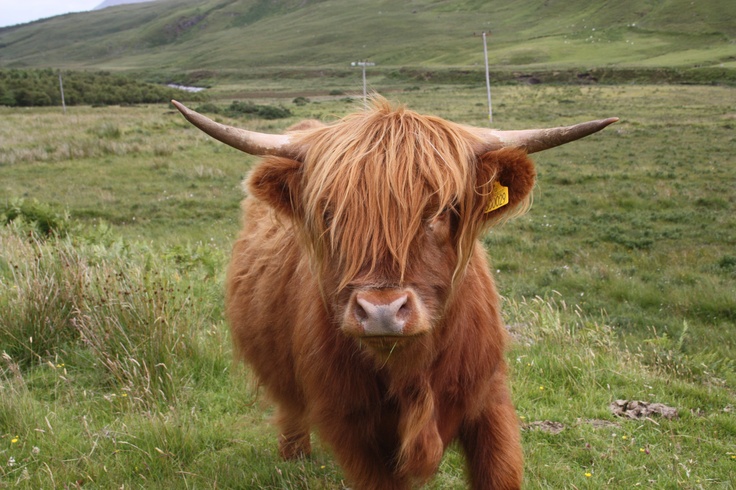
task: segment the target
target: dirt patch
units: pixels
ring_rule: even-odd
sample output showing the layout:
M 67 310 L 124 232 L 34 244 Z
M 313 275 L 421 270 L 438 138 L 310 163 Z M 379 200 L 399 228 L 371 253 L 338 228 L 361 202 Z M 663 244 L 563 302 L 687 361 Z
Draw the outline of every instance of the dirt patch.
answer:
M 530 85 L 534 85 L 542 83 L 542 80 L 536 76 L 523 74 L 524 75 L 518 75 L 515 77 L 516 81 L 523 83 L 529 84 Z
M 558 434 L 565 429 L 565 425 L 559 422 L 549 421 L 536 421 L 526 424 L 522 425 L 522 430 L 538 430 L 549 433 L 554 435 Z
M 662 417 L 668 419 L 672 419 L 677 417 L 677 409 L 660 403 L 651 403 L 643 401 L 615 400 L 609 407 L 613 414 L 620 417 L 626 417 L 632 419 L 648 419 L 654 416 Z
M 577 424 L 579 425 L 586 424 L 591 425 L 594 429 L 617 428 L 621 428 L 620 424 L 610 421 L 599 419 L 577 419 Z

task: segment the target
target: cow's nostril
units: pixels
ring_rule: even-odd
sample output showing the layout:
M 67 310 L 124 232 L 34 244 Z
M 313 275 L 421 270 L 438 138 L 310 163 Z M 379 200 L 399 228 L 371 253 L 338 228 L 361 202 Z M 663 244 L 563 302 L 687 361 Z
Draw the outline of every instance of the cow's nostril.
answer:
M 404 320 L 408 319 L 411 315 L 411 308 L 409 305 L 408 300 L 407 302 L 401 305 L 396 314 L 396 318 L 400 320 Z
M 361 304 L 357 302 L 355 303 L 354 304 L 354 310 L 353 312 L 355 317 L 359 322 L 363 322 L 367 320 L 369 316 L 364 307 L 360 305 Z

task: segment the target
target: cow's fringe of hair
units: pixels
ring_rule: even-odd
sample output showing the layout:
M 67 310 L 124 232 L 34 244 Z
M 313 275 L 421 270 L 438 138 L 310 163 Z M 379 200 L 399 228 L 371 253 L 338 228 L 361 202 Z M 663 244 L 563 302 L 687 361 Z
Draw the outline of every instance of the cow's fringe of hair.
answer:
M 384 98 L 374 97 L 372 110 L 350 115 L 333 125 L 308 131 L 298 135 L 309 149 L 304 158 L 304 218 L 309 246 L 314 248 L 315 256 L 323 263 L 338 261 L 344 273 L 340 290 L 361 272 L 371 272 L 377 267 L 392 267 L 403 280 L 412 243 L 424 222 L 448 209 L 454 209 L 460 218 L 456 239 L 458 254 L 457 276 L 467 265 L 476 238 L 488 222 L 477 210 L 477 157 L 474 150 L 481 142 L 462 126 L 436 117 L 420 115 L 403 107 L 393 108 Z M 379 257 L 393 257 L 393 264 L 379 264 Z

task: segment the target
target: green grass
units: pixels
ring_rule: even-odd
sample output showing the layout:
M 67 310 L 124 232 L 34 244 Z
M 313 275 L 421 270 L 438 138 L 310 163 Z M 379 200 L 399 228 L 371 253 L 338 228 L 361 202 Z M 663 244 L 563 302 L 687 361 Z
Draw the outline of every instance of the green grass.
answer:
M 278 460 L 274 434 L 267 424 L 268 412 L 241 372 L 233 367 L 220 309 L 221 276 L 208 280 L 208 268 L 163 258 L 146 246 L 83 232 L 63 238 L 28 239 L 28 226 L 17 223 L 0 231 L 4 264 L 0 301 L 7 314 L 0 330 L 4 347 L 19 341 L 21 349 L 4 354 L 0 368 L 0 455 L 0 486 L 27 488 L 74 486 L 153 488 L 344 488 L 341 473 L 321 444 L 311 459 L 287 464 Z M 516 340 L 509 354 L 515 399 L 522 425 L 553 421 L 565 427 L 555 435 L 529 427 L 523 432 L 528 488 L 595 488 L 609 484 L 655 488 L 731 488 L 736 462 L 733 392 L 711 377 L 706 384 L 693 383 L 666 370 L 642 365 L 639 354 L 619 349 L 613 330 L 555 298 L 507 301 L 503 305 Z M 31 308 L 41 315 L 49 304 L 35 299 L 38 294 L 61 296 L 70 304 L 68 319 L 56 319 L 53 325 L 67 336 L 50 347 L 24 341 L 28 334 L 38 340 L 47 326 L 20 313 Z M 606 407 L 619 398 L 663 402 L 678 409 L 677 419 L 626 420 L 613 417 Z M 464 488 L 461 456 L 453 449 L 444 458 L 440 472 L 429 488 Z M 6 319 L 22 321 L 27 330 L 18 338 L 20 328 Z M 224 261 L 220 252 L 209 248 L 208 253 Z
M 93 68 L 144 72 L 149 79 L 201 82 L 230 77 L 236 80 L 283 69 L 321 73 L 326 69 L 339 69 L 347 77 L 350 62 L 368 58 L 377 63 L 379 71 L 403 67 L 453 67 L 455 72 L 480 71 L 484 61 L 479 33 L 490 31 L 489 51 L 490 65 L 510 78 L 525 72 L 553 73 L 570 69 L 572 77 L 593 68 L 633 70 L 655 80 L 657 69 L 676 69 L 685 80 L 702 80 L 704 69 L 711 81 L 733 83 L 736 14 L 729 0 L 667 0 L 647 3 L 631 0 L 603 4 L 577 0 L 542 4 L 536 0 L 484 2 L 478 1 L 357 1 L 271 2 L 262 0 L 190 0 L 178 2 L 160 1 L 61 17 L 17 27 L 0 29 L 0 67 L 34 67 Z
M 501 87 L 494 90 L 495 125 L 507 129 L 561 124 L 613 115 L 623 118 L 619 124 L 585 141 L 536 155 L 540 177 L 532 213 L 490 234 L 486 241 L 501 285 L 507 295 L 531 297 L 559 291 L 567 302 L 583 305 L 590 312 L 606 311 L 611 324 L 640 341 L 652 328 L 678 339 L 686 320 L 690 326 L 683 352 L 690 355 L 704 349 L 734 360 L 736 356 L 733 333 L 734 277 L 729 258 L 734 256 L 734 197 L 729 184 L 733 178 L 733 103 L 733 88 L 615 86 L 609 87 Z M 86 220 L 102 220 L 118 227 L 125 236 L 170 245 L 185 241 L 211 243 L 226 249 L 238 226 L 240 182 L 254 159 L 215 142 L 188 125 L 178 114 L 162 106 L 104 109 L 74 108 L 67 117 L 52 109 L 2 112 L 9 141 L 15 142 L 0 153 L 0 192 L 11 198 L 39 199 Z M 390 94 L 418 109 L 476 125 L 484 125 L 483 87 L 458 88 L 423 84 L 422 89 Z M 338 96 L 318 99 L 301 107 L 288 100 L 259 99 L 289 107 L 295 116 L 277 121 L 222 120 L 266 131 L 277 131 L 304 117 L 335 118 L 358 106 Z
M 294 463 L 279 462 L 269 409 L 240 368 L 234 367 L 222 311 L 222 280 L 229 247 L 238 227 L 240 181 L 255 160 L 208 139 L 165 105 L 143 107 L 71 108 L 65 117 L 55 109 L 0 110 L 0 218 L 14 220 L 0 229 L 0 366 L 0 487 L 47 488 L 81 485 L 97 488 L 343 488 L 342 473 L 319 443 L 312 459 Z M 522 424 L 550 421 L 565 425 L 558 435 L 528 427 L 523 433 L 527 488 L 597 488 L 608 485 L 651 488 L 733 488 L 736 472 L 735 386 L 736 236 L 733 88 L 666 86 L 544 87 L 494 87 L 494 126 L 506 129 L 564 124 L 591 118 L 620 116 L 619 123 L 583 141 L 535 155 L 540 177 L 530 213 L 497 229 L 485 239 L 504 301 L 504 313 L 516 339 L 508 355 L 515 401 Z M 431 83 L 386 86 L 387 95 L 416 109 L 474 125 L 486 125 L 484 88 Z M 297 86 L 285 80 L 268 84 L 271 94 L 253 102 L 287 106 L 294 116 L 275 121 L 220 118 L 228 122 L 274 133 L 306 116 L 331 120 L 361 106 L 340 95 L 292 103 Z M 607 406 L 617 398 L 660 402 L 679 409 L 677 419 L 630 420 L 614 418 Z M 461 455 L 452 449 L 429 488 L 464 488 Z M 228 93 L 253 91 L 250 82 L 222 89 Z M 300 86 L 305 94 L 319 81 Z

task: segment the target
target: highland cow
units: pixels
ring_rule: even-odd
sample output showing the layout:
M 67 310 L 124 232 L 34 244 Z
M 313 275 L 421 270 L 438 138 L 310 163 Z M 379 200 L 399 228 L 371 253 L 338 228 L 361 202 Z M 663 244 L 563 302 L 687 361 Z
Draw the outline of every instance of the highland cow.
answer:
M 377 97 L 371 109 L 356 113 L 330 125 L 308 124 L 286 135 L 266 135 L 222 125 L 174 103 L 192 123 L 214 137 L 248 153 L 265 157 L 247 177 L 248 196 L 243 202 L 243 229 L 234 247 L 227 277 L 227 314 L 236 350 L 255 372 L 259 382 L 277 407 L 278 444 L 281 456 L 289 460 L 310 454 L 310 431 L 314 429 L 331 448 L 351 485 L 359 489 L 406 489 L 432 478 L 449 443 L 458 440 L 467 460 L 469 481 L 477 489 L 512 489 L 521 487 L 523 462 L 517 418 L 508 388 L 504 352 L 506 334 L 499 309 L 499 299 L 479 237 L 491 226 L 528 209 L 536 171 L 527 154 L 581 138 L 615 121 L 610 119 L 545 130 L 499 131 L 464 126 L 392 106 Z

